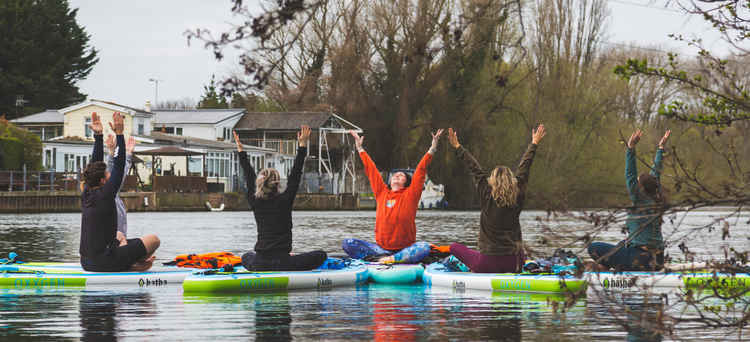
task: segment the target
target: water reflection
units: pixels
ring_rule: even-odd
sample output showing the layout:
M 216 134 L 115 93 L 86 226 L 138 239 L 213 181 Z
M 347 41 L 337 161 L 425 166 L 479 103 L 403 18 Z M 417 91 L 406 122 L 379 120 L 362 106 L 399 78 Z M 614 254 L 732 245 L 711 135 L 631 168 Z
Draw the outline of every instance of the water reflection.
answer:
M 627 341 L 632 342 L 661 342 L 663 339 L 658 326 L 660 322 L 660 312 L 664 309 L 664 305 L 661 301 L 660 297 L 653 297 L 648 298 L 640 297 L 629 299 L 624 301 L 624 305 L 626 309 L 626 317 L 627 321 L 625 327 L 627 334 Z
M 416 324 L 418 318 L 425 310 L 423 301 L 411 285 L 403 285 L 371 284 L 369 291 L 369 301 L 372 312 L 372 326 L 375 341 L 415 341 L 421 325 Z
M 142 292 L 119 294 L 108 292 L 85 292 L 80 296 L 79 303 L 79 312 L 82 341 L 116 341 L 119 334 L 118 323 L 118 312 L 120 312 L 120 320 L 131 319 L 138 317 L 153 315 L 157 312 L 148 292 Z
M 291 309 L 289 302 L 288 294 L 284 293 L 282 294 L 263 294 L 251 296 L 255 313 L 255 335 L 257 341 L 291 341 L 292 339 L 290 328 L 292 322 Z

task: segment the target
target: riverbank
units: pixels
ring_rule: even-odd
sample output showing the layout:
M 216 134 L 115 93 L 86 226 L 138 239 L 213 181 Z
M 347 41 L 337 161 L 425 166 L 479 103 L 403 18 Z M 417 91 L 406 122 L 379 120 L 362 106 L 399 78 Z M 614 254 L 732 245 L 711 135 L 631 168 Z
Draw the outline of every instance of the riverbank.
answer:
M 226 211 L 237 211 L 248 210 L 246 197 L 238 193 L 167 193 L 145 192 L 127 192 L 120 195 L 129 212 L 170 211 L 209 211 L 207 203 L 213 208 L 222 208 Z M 44 191 L 40 192 L 0 192 L 0 213 L 42 213 L 65 212 L 80 212 L 80 193 L 73 191 L 66 192 L 56 191 Z M 296 198 L 294 205 L 294 210 L 355 210 L 368 208 L 367 202 L 361 208 L 358 195 L 346 194 L 333 195 L 329 194 L 321 194 L 299 193 Z

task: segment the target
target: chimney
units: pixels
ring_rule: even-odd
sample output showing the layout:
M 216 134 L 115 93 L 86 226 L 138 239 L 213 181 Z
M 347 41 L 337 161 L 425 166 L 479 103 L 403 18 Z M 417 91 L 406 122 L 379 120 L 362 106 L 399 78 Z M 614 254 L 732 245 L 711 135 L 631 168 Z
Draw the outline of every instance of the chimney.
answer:
M 150 113 L 151 111 L 151 105 L 150 101 L 146 101 L 145 106 L 145 111 Z

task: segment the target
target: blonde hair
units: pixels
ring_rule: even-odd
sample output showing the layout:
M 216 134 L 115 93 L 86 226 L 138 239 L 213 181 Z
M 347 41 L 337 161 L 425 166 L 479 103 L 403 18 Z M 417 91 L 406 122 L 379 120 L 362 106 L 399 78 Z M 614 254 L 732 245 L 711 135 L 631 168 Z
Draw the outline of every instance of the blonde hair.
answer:
M 280 177 L 278 171 L 271 168 L 267 168 L 260 171 L 256 180 L 256 189 L 255 196 L 256 198 L 265 199 L 274 194 L 278 193 L 280 181 Z
M 518 182 L 512 171 L 508 168 L 503 166 L 497 166 L 492 172 L 487 181 L 491 188 L 491 196 L 499 207 L 511 207 L 516 206 L 519 193 L 519 189 Z

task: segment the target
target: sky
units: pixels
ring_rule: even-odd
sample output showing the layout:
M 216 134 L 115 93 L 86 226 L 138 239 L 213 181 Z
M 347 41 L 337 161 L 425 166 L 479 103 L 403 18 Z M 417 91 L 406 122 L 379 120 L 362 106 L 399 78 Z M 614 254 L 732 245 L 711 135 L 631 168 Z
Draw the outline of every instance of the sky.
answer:
M 218 79 L 238 71 L 237 58 L 239 54 L 231 49 L 226 51 L 225 59 L 218 63 L 210 50 L 204 49 L 201 42 L 193 41 L 189 47 L 183 32 L 198 28 L 209 29 L 216 33 L 225 31 L 241 19 L 231 15 L 231 0 L 135 0 L 125 1 L 69 0 L 71 8 L 78 8 L 77 21 L 91 35 L 90 44 L 99 51 L 99 61 L 86 79 L 77 83 L 81 90 L 88 98 L 111 101 L 132 107 L 143 108 L 146 101 L 154 102 L 158 91 L 158 102 L 190 98 L 197 103 L 203 91 L 203 86 L 209 83 L 213 74 Z M 678 32 L 691 32 L 703 38 L 709 48 L 721 50 L 723 46 L 714 32 L 699 17 L 689 17 L 677 11 L 663 8 L 664 0 L 607 0 L 611 12 L 608 24 L 609 32 L 605 40 L 610 45 L 634 45 L 669 50 L 677 49 L 687 54 L 691 52 L 669 38 L 668 34 Z M 257 9 L 258 5 L 252 0 L 244 2 Z M 148 79 L 159 79 L 157 90 L 156 83 Z

